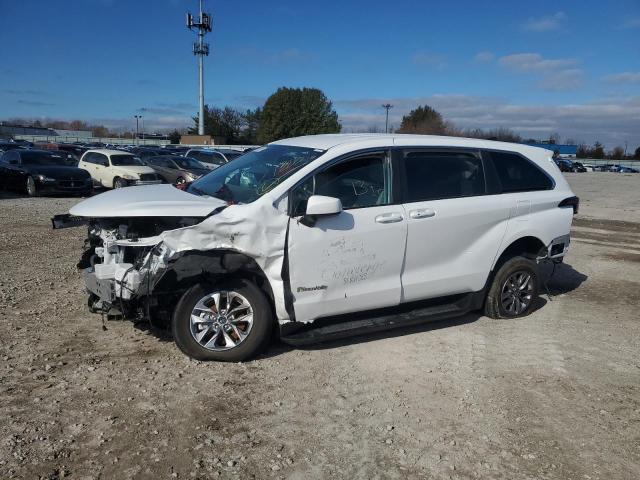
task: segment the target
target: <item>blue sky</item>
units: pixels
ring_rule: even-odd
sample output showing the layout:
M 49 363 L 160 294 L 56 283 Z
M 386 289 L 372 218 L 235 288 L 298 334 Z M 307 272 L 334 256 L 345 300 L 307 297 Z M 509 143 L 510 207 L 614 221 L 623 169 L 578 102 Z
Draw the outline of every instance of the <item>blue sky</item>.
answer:
M 429 103 L 460 127 L 509 127 L 526 136 L 544 137 L 553 132 L 585 142 L 602 141 L 610 148 L 627 140 L 634 147 L 640 144 L 640 1 L 462 1 L 440 2 L 410 1 L 275 2 L 206 0 L 206 8 L 214 17 L 214 32 L 208 36 L 212 54 L 206 59 L 206 102 L 216 106 L 255 107 L 280 86 L 312 86 L 322 89 L 334 103 L 346 132 L 384 126 L 382 103 L 392 102 L 391 123 L 397 126 L 403 113 L 420 104 Z M 79 118 L 131 129 L 134 116 L 143 108 L 147 130 L 186 125 L 197 109 L 197 67 L 190 48 L 195 36 L 184 27 L 184 12 L 197 10 L 197 0 L 0 0 L 0 119 L 15 117 Z

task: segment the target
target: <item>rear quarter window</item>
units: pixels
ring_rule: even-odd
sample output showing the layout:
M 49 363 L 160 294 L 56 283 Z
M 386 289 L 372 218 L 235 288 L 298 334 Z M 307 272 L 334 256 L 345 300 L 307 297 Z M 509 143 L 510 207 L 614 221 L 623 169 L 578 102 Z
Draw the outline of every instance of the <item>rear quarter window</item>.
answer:
M 548 190 L 553 189 L 554 184 L 550 177 L 539 167 L 526 158 L 516 153 L 491 151 L 490 154 L 491 159 L 501 186 L 502 193 L 507 193 L 529 191 Z

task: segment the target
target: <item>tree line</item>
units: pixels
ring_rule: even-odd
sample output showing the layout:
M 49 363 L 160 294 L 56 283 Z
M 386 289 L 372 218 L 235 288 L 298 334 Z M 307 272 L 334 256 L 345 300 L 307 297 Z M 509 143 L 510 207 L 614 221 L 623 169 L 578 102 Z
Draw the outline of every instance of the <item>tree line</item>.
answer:
M 332 102 L 318 88 L 292 88 L 282 87 L 269 96 L 262 107 L 242 111 L 230 106 L 220 107 L 205 105 L 205 134 L 215 137 L 224 144 L 263 144 L 284 138 L 325 133 L 339 133 L 342 128 Z M 428 105 L 420 105 L 403 116 L 399 128 L 391 131 L 397 133 L 443 135 L 484 139 L 508 142 L 537 143 L 543 142 L 532 138 L 523 139 L 519 134 L 508 128 L 479 129 L 460 128 L 444 118 L 441 113 Z M 101 125 L 93 125 L 81 120 L 32 120 L 10 119 L 10 123 L 57 129 L 80 130 L 90 130 L 95 137 L 133 137 L 133 133 L 112 131 Z M 620 145 L 607 153 L 600 142 L 596 141 L 592 147 L 580 142 L 577 152 L 577 158 L 616 159 L 633 158 L 640 159 L 640 146 L 632 155 L 627 155 Z M 183 130 L 173 129 L 168 136 L 172 143 L 179 143 Z M 560 144 L 560 134 L 552 133 L 544 142 L 550 144 Z M 193 125 L 187 132 L 194 134 L 198 132 L 198 116 L 193 116 Z M 377 133 L 380 129 L 368 126 L 363 132 Z M 577 144 L 573 139 L 566 139 L 564 143 Z
M 262 144 L 288 137 L 328 133 L 339 133 L 342 129 L 332 104 L 321 90 L 313 88 L 291 88 L 281 87 L 269 97 L 262 107 L 242 112 L 232 107 L 227 106 L 222 108 L 205 106 L 205 134 L 224 139 L 224 143 L 233 144 Z M 194 124 L 189 133 L 197 133 L 199 121 L 197 116 L 193 118 Z

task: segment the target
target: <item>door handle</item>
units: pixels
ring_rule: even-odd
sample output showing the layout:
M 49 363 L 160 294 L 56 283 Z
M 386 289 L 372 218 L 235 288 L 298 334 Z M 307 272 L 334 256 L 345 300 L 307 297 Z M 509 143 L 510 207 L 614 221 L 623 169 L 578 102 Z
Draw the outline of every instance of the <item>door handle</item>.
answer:
M 403 216 L 401 214 L 397 213 L 384 213 L 386 214 L 382 214 L 375 217 L 375 222 L 385 224 L 390 223 L 394 223 L 399 222 L 403 220 Z
M 412 219 L 416 219 L 429 218 L 435 216 L 436 212 L 434 210 L 428 209 L 419 209 L 417 210 L 413 210 L 410 212 L 410 216 Z

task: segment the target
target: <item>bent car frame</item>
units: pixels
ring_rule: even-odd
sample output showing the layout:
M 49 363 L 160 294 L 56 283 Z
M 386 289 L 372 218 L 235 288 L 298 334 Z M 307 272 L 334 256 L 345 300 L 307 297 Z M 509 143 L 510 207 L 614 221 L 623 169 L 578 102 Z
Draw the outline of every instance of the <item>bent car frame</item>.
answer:
M 281 140 L 255 150 L 191 183 L 184 191 L 169 185 L 142 186 L 110 191 L 77 204 L 69 214 L 54 217 L 54 227 L 88 224 L 88 237 L 78 267 L 84 271 L 90 309 L 171 326 L 175 342 L 184 353 L 196 359 L 234 361 L 250 358 L 265 348 L 274 329 L 285 342 L 296 344 L 450 317 L 479 309 L 492 318 L 513 318 L 531 313 L 538 293 L 538 262 L 561 261 L 569 246 L 569 231 L 579 203 L 547 150 L 519 144 L 449 137 L 392 135 L 318 135 Z

